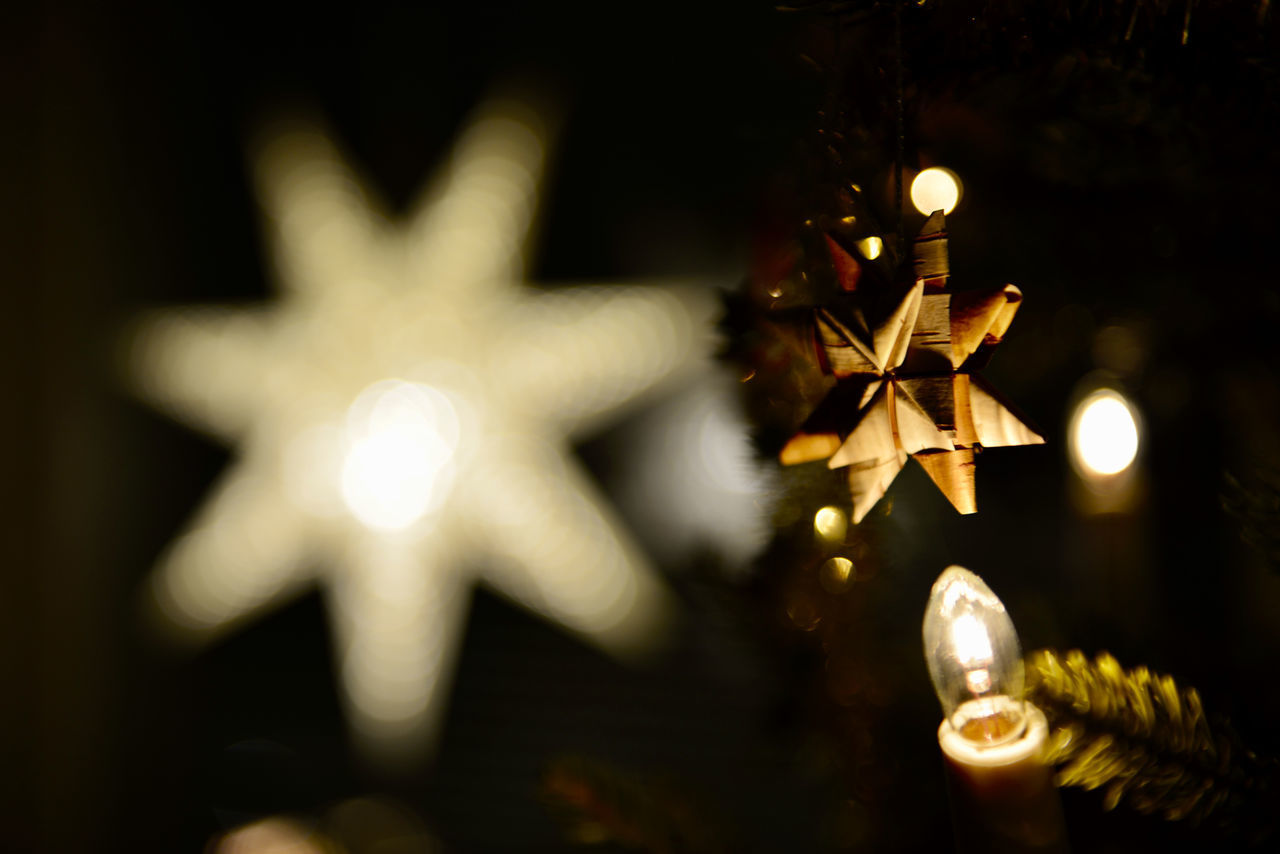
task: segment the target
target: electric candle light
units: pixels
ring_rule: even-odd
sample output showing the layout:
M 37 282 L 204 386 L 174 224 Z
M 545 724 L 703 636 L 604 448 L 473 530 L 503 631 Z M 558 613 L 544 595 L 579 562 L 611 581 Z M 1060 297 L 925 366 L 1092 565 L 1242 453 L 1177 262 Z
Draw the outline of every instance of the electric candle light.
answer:
M 1116 516 L 1131 515 L 1141 507 L 1145 490 L 1145 478 L 1140 459 L 1142 440 L 1141 414 L 1133 401 L 1114 386 L 1113 380 L 1100 372 L 1101 376 L 1087 377 L 1080 386 L 1088 391 L 1077 399 L 1070 418 L 1067 447 L 1074 476 L 1069 483 L 1071 500 L 1076 510 L 1085 516 L 1111 515 Z
M 941 210 L 946 214 L 950 214 L 960 201 L 963 191 L 959 177 L 951 170 L 941 167 L 931 167 L 923 170 L 916 175 L 911 184 L 910 194 L 913 204 L 921 214 L 927 216 L 937 210 Z
M 1045 716 L 1023 698 L 1023 666 L 1018 636 L 1002 603 L 978 575 L 956 565 L 944 570 L 933 586 L 923 625 L 923 641 L 930 675 L 945 716 L 938 730 L 939 744 L 946 759 L 959 851 L 1064 851 L 1065 845 L 1060 804 L 1042 756 L 1048 732 Z
M 1072 418 L 1070 441 L 1072 463 L 1081 476 L 1097 480 L 1118 476 L 1129 470 L 1136 459 L 1139 447 L 1139 431 L 1134 409 L 1126 398 L 1114 389 L 1104 388 L 1091 393 L 1078 404 Z

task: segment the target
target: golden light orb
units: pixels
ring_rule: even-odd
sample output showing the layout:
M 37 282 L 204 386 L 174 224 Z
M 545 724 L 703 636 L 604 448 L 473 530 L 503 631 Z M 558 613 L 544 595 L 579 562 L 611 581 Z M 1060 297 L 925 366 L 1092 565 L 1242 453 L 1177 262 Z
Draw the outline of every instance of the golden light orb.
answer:
M 1074 465 L 1085 476 L 1114 476 L 1128 469 L 1136 458 L 1139 446 L 1139 432 L 1136 414 L 1130 403 L 1122 394 L 1112 389 L 1101 389 L 1085 397 L 1077 406 L 1073 415 L 1070 431 L 1071 458 Z
M 950 214 L 958 204 L 963 194 L 962 184 L 958 176 L 950 170 L 942 167 L 930 167 L 919 172 L 911 183 L 910 194 L 912 202 L 919 212 L 927 216 L 937 210 L 941 210 L 946 214 Z
M 842 556 L 835 556 L 824 562 L 819 571 L 819 582 L 826 591 L 837 594 L 846 591 L 855 577 L 855 567 L 851 560 Z
M 843 542 L 846 533 L 848 521 L 843 511 L 833 506 L 824 506 L 817 511 L 814 516 L 814 529 L 819 538 L 826 542 L 831 544 Z

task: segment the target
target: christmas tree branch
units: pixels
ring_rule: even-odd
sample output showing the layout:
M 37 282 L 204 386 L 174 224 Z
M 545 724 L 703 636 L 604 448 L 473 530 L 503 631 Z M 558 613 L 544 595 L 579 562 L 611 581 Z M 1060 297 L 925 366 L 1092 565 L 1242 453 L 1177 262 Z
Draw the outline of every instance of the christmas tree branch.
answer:
M 1215 823 L 1255 840 L 1271 835 L 1278 766 L 1244 749 L 1234 732 L 1224 723 L 1210 724 L 1195 688 L 1180 688 L 1170 676 L 1150 673 L 1145 666 L 1126 670 L 1106 652 L 1091 661 L 1077 650 L 1061 656 L 1050 650 L 1039 650 L 1027 658 L 1028 699 L 1044 711 L 1051 726 L 1047 760 L 1058 767 L 1057 784 L 1104 790 L 1103 806 L 1110 811 L 1122 801 L 1143 814 L 1159 813 L 1168 820 Z

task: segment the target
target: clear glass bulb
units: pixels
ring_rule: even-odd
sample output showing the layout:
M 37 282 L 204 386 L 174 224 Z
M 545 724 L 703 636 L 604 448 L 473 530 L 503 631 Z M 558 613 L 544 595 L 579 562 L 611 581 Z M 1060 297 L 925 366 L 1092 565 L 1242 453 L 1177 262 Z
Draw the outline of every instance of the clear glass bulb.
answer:
M 960 566 L 950 566 L 934 582 L 923 623 L 924 650 L 931 678 L 945 715 L 955 731 L 978 746 L 993 746 L 1019 737 L 1026 726 L 1023 704 L 1024 674 L 1019 641 L 1013 624 L 1000 600 L 979 576 Z

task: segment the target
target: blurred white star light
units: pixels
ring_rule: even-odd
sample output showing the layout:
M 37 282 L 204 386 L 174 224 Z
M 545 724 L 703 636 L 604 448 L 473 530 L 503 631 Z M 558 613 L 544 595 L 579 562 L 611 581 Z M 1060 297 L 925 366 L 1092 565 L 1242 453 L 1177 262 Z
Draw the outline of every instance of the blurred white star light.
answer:
M 707 290 L 666 286 L 535 289 L 522 285 L 524 239 L 531 223 L 545 147 L 538 116 L 521 102 L 491 102 L 466 129 L 444 169 L 404 224 L 390 225 L 322 131 L 299 123 L 267 133 L 253 160 L 283 293 L 277 303 L 257 308 L 206 308 L 163 312 L 142 322 L 130 342 L 131 368 L 141 393 L 165 412 L 237 448 L 234 463 L 159 564 L 148 589 L 166 625 L 200 637 L 216 633 L 318 581 L 329 599 L 348 710 L 355 734 L 378 755 L 401 755 L 427 743 L 441 709 L 439 686 L 453 659 L 471 578 L 479 577 L 512 599 L 616 653 L 641 650 L 660 626 L 664 592 L 575 459 L 569 441 L 651 388 L 707 360 L 714 302 Z

